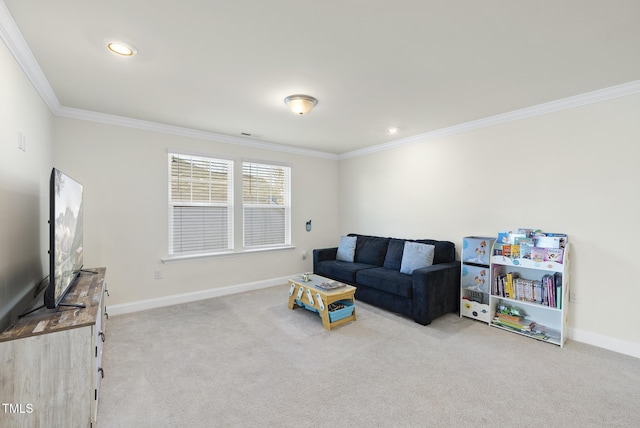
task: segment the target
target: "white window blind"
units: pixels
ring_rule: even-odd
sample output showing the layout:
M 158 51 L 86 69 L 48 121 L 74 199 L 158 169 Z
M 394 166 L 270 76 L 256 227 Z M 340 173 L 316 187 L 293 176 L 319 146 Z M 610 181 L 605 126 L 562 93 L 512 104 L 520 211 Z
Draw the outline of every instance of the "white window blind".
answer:
M 187 255 L 208 254 L 232 250 L 233 246 L 233 162 L 228 160 L 169 153 L 169 255 Z
M 290 185 L 291 167 L 248 162 L 243 162 L 243 235 L 245 248 L 274 247 L 290 245 L 290 216 L 291 206 Z

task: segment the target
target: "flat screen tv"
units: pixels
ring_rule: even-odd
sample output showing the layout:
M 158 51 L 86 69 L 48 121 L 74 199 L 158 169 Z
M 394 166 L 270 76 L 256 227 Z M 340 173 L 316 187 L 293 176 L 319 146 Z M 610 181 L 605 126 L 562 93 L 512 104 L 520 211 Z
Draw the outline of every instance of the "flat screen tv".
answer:
M 83 266 L 83 185 L 54 167 L 50 179 L 50 216 L 49 220 L 50 232 L 50 244 L 49 251 L 50 265 L 49 284 L 44 296 L 44 305 L 50 309 L 58 307 L 65 295 L 77 280 Z

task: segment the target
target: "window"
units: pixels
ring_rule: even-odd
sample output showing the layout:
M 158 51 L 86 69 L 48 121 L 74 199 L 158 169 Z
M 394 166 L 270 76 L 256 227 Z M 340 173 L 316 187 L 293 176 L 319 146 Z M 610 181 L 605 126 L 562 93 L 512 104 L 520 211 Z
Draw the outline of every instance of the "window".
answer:
M 244 248 L 274 247 L 290 245 L 290 211 L 291 206 L 290 187 L 290 167 L 249 162 L 243 162 L 243 234 Z
M 186 255 L 207 254 L 232 251 L 233 247 L 233 162 L 228 160 L 169 153 L 169 255 Z

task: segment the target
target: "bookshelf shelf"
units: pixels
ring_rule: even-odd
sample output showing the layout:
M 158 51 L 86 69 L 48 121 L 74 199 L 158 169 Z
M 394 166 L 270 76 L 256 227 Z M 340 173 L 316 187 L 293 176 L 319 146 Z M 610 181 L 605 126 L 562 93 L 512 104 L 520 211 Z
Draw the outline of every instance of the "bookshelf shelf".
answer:
M 513 299 L 505 297 L 493 296 L 494 298 L 499 299 L 505 303 L 505 304 L 510 305 L 521 306 L 529 308 L 542 308 L 546 311 L 557 312 L 559 313 L 563 311 L 559 308 L 544 306 L 538 303 L 526 301 L 526 300 Z
M 493 327 L 511 332 L 517 334 L 530 338 L 549 343 L 561 346 L 560 332 L 543 326 L 539 326 L 541 331 L 544 331 L 544 333 L 537 333 L 533 332 L 529 333 L 519 331 L 498 325 L 492 324 Z
M 505 256 L 491 256 L 491 263 L 499 265 L 528 268 L 552 272 L 564 272 L 564 264 L 556 262 L 548 261 L 535 262 L 531 260 L 522 258 L 513 259 Z
M 566 341 L 568 314 L 567 314 L 570 278 L 570 245 L 564 235 L 561 262 L 549 260 L 533 260 L 526 258 L 513 258 L 502 254 L 503 246 L 510 246 L 499 239 L 495 241 L 492 248 L 490 261 L 491 285 L 489 300 L 490 326 L 563 347 Z

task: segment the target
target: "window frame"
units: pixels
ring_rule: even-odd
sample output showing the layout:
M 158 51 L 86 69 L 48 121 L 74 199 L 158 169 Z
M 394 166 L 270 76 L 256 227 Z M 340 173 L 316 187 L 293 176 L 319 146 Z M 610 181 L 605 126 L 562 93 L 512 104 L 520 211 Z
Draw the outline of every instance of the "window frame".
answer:
M 190 153 L 179 150 L 168 150 L 168 198 L 168 254 L 170 259 L 189 258 L 194 258 L 222 254 L 228 254 L 234 252 L 234 203 L 235 199 L 234 192 L 234 184 L 235 180 L 234 171 L 235 163 L 232 159 L 201 154 Z M 226 246 L 217 248 L 204 248 L 211 245 L 216 241 L 215 237 L 209 240 L 203 238 L 201 242 L 203 249 L 199 250 L 191 250 L 177 251 L 176 244 L 177 235 L 175 228 L 176 209 L 181 207 L 186 209 L 193 208 L 226 208 L 226 231 L 218 232 L 218 236 L 224 236 L 222 242 L 226 241 Z M 213 163 L 226 167 L 226 199 L 223 203 L 221 200 L 211 201 L 211 187 L 220 183 L 215 180 L 208 180 L 210 201 L 194 200 L 193 194 L 195 178 L 193 172 L 194 161 L 199 162 L 209 163 L 209 169 Z M 186 200 L 175 198 L 173 190 L 174 180 L 172 161 L 176 157 L 190 162 L 191 171 L 188 177 L 190 183 L 190 199 Z M 182 239 L 192 239 L 188 231 L 179 238 Z M 203 211 L 202 219 L 204 223 L 207 212 Z
M 241 167 L 242 173 L 242 192 L 241 196 L 242 216 L 242 239 L 243 251 L 250 251 L 276 249 L 291 247 L 291 224 L 292 198 L 291 193 L 292 173 L 292 169 L 290 165 L 275 162 L 247 159 L 243 159 Z M 255 208 L 262 211 L 265 216 L 267 211 L 283 210 L 282 219 L 283 223 L 281 231 L 277 233 L 282 235 L 282 240 L 278 242 L 268 242 L 261 244 L 253 243 L 248 243 L 248 240 L 254 240 L 260 236 L 252 233 L 248 230 L 247 209 Z M 282 192 L 274 195 L 273 191 L 274 187 L 273 182 L 275 178 L 273 174 L 270 176 L 271 180 L 271 186 L 269 186 L 269 200 L 273 201 L 273 198 L 282 198 L 282 204 L 275 203 L 252 203 L 247 201 L 245 182 L 247 177 L 246 170 L 246 166 L 258 168 L 258 172 L 264 174 L 278 170 L 282 172 L 282 182 L 274 185 L 282 185 Z M 266 241 L 270 238 L 274 239 L 275 233 L 262 235 L 261 238 Z M 256 198 L 265 198 L 265 194 L 258 192 Z

